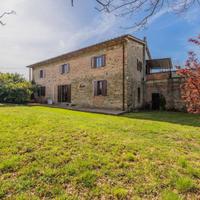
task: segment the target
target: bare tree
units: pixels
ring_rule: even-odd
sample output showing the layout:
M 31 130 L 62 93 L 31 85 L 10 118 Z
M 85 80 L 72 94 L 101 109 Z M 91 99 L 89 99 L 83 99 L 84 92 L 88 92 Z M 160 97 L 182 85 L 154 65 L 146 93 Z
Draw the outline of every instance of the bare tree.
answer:
M 5 25 L 7 24 L 2 21 L 3 17 L 5 17 L 7 15 L 16 14 L 16 12 L 12 10 L 13 11 L 4 12 L 4 13 L 0 15 L 0 25 Z
M 166 11 L 169 11 L 177 13 L 176 14 L 185 12 L 193 6 L 197 5 L 200 9 L 200 0 L 95 0 L 97 4 L 96 9 L 100 12 L 113 13 L 117 16 L 124 17 L 131 17 L 131 18 L 135 17 L 135 21 L 128 27 L 126 28 L 142 28 L 146 26 L 151 18 L 155 15 L 160 11 L 166 9 Z M 71 0 L 72 5 L 74 4 L 74 0 Z

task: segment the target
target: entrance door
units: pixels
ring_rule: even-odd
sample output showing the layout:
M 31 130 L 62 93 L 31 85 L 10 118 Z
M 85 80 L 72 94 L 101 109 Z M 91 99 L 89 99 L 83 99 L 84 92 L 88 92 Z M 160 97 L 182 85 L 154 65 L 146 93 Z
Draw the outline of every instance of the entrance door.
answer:
M 58 88 L 58 102 L 61 103 L 65 103 L 63 102 L 67 103 L 65 102 L 70 103 L 71 101 L 71 85 L 59 85 Z
M 152 109 L 155 110 L 159 110 L 160 108 L 160 94 L 158 93 L 152 93 Z

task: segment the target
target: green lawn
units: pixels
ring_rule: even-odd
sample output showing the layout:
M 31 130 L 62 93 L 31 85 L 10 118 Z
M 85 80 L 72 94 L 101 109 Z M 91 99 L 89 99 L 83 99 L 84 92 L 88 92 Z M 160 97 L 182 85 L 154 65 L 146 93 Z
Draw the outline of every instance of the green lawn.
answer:
M 158 112 L 134 113 L 121 116 L 114 116 L 86 113 L 54 108 L 41 107 L 15 106 L 17 107 L 1 106 L 0 109 L 0 199 L 70 199 L 106 199 L 162 199 L 166 200 L 189 199 L 200 199 L 200 115 L 192 115 L 180 113 Z

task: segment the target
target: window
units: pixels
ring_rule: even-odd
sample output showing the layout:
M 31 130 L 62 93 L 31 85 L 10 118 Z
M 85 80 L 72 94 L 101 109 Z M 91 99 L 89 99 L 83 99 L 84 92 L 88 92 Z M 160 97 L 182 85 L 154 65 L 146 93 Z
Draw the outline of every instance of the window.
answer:
M 141 91 L 139 87 L 138 89 L 138 103 L 140 103 L 141 99 Z
M 60 66 L 60 73 L 63 74 L 69 73 L 70 68 L 69 64 L 64 64 Z
M 100 55 L 102 56 L 93 57 L 92 60 L 92 68 L 97 68 L 104 67 L 106 64 L 106 56 L 104 55 Z
M 46 88 L 43 86 L 42 86 L 38 88 L 38 97 L 44 97 L 46 94 Z
M 141 72 L 142 71 L 142 67 L 143 63 L 139 60 L 137 58 L 137 70 Z
M 40 70 L 39 75 L 40 78 L 44 78 L 44 74 L 45 76 L 44 71 L 45 70 Z
M 107 81 L 105 80 L 101 80 L 99 81 L 95 81 L 94 84 L 94 96 L 106 96 L 107 94 Z

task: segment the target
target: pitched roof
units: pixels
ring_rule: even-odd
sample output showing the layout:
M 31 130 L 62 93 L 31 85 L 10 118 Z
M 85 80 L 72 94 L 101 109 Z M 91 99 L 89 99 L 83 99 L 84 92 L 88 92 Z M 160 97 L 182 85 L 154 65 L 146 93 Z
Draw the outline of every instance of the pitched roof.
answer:
M 117 42 L 119 42 L 123 41 L 127 38 L 128 39 L 130 39 L 143 45 L 145 45 L 146 43 L 146 42 L 133 36 L 129 34 L 125 34 L 127 35 L 124 35 L 108 40 L 95 44 L 82 48 L 77 50 L 60 55 L 43 61 L 38 62 L 34 64 L 27 66 L 28 68 L 32 68 L 36 66 L 39 66 L 50 63 L 50 62 L 54 62 L 58 60 L 69 58 L 70 58 L 77 55 L 87 52 L 99 47 L 105 47 L 107 45 L 111 45 Z M 147 45 L 146 45 L 148 54 L 150 55 L 149 49 L 148 49 Z

